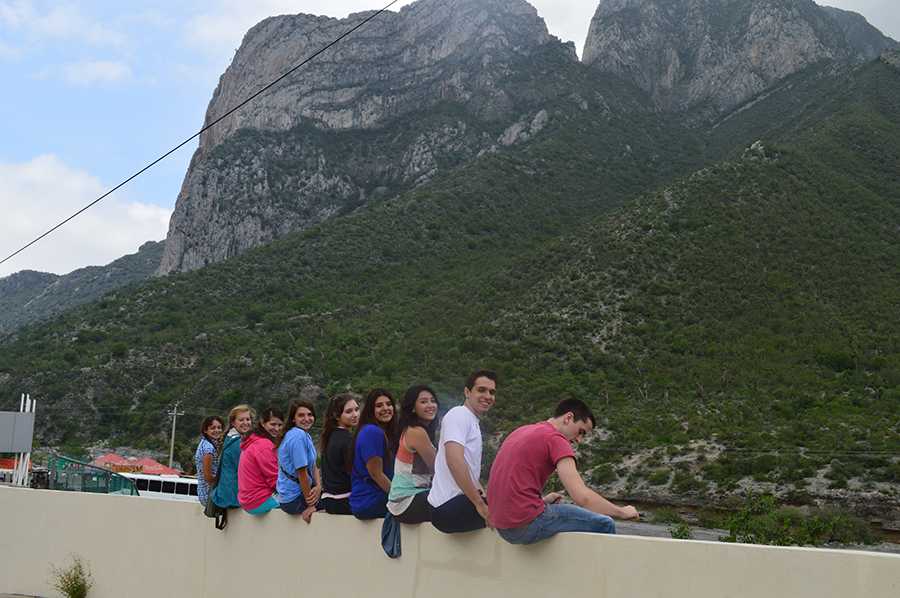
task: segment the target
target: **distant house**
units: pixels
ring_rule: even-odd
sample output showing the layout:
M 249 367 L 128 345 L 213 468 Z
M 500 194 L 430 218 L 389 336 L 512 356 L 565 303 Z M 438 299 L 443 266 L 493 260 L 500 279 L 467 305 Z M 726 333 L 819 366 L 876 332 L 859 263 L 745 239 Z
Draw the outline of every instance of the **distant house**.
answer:
M 11 483 L 13 479 L 15 464 L 16 460 L 15 457 L 0 457 L 0 483 Z M 29 470 L 32 470 L 32 465 L 29 461 Z
M 115 453 L 110 453 L 100 456 L 93 460 L 90 464 L 105 468 L 118 473 L 141 473 L 151 475 L 171 475 L 176 476 L 180 475 L 180 471 L 166 466 L 149 457 L 144 457 L 139 459 L 134 457 L 124 457 Z

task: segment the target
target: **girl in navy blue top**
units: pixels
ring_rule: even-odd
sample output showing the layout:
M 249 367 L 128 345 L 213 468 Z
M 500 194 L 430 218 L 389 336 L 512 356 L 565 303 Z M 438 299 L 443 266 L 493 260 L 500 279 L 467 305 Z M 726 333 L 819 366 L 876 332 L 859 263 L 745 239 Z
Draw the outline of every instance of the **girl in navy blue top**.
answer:
M 384 517 L 387 511 L 386 506 L 392 478 L 394 461 L 393 448 L 396 443 L 396 412 L 394 399 L 390 393 L 383 389 L 374 389 L 369 394 L 362 412 L 355 437 L 353 467 L 351 477 L 351 487 L 350 506 L 354 516 L 360 519 L 371 519 Z

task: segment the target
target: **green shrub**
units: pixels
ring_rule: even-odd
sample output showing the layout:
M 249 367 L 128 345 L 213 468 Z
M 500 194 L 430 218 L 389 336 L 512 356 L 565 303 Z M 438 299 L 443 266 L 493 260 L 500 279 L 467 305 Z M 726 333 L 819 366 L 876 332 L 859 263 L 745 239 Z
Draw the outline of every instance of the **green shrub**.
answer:
M 671 475 L 668 469 L 657 469 L 651 473 L 647 479 L 650 484 L 654 486 L 660 486 L 664 485 L 668 483 Z
M 788 507 L 779 507 L 774 497 L 767 495 L 749 495 L 743 508 L 728 518 L 727 523 L 729 534 L 723 541 L 783 546 L 794 545 L 820 546 L 829 543 L 852 544 L 871 544 L 878 540 L 867 522 L 856 517 L 834 511 L 817 511 L 806 515 L 799 509 Z
M 61 567 L 51 566 L 51 586 L 67 598 L 85 598 L 93 585 L 92 575 L 89 567 L 78 555 L 72 555 L 72 565 L 65 567 Z
M 704 509 L 697 513 L 698 526 L 702 528 L 713 529 L 726 527 L 727 514 L 719 511 Z
M 603 464 L 594 468 L 591 474 L 591 482 L 596 485 L 602 485 L 610 483 L 618 479 L 618 475 L 612 465 L 608 464 Z
M 685 540 L 693 538 L 691 527 L 686 523 L 682 522 L 674 525 L 669 528 L 670 535 L 674 539 L 683 539 Z
M 674 476 L 671 488 L 675 492 L 679 494 L 697 494 L 706 490 L 708 486 L 707 482 L 697 479 L 694 475 L 689 472 L 681 471 L 677 471 Z
M 652 512 L 652 516 L 651 519 L 653 523 L 662 524 L 677 524 L 684 523 L 684 521 L 680 514 L 675 509 L 669 508 L 661 508 Z

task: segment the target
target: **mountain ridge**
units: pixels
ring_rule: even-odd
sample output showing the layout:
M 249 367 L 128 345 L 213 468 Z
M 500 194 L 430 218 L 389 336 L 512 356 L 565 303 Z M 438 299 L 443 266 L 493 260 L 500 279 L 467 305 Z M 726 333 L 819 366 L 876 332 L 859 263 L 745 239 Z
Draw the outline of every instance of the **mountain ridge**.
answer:
M 73 308 L 98 299 L 107 293 L 148 278 L 155 272 L 163 253 L 164 241 L 143 243 L 136 253 L 126 255 L 103 266 L 89 266 L 61 275 L 31 271 L 21 271 L 0 280 L 0 336 L 11 334 L 22 326 L 46 320 Z
M 820 7 L 810 0 L 760 0 L 752 3 L 739 0 L 601 0 L 593 17 L 583 53 L 583 61 L 600 72 L 616 74 L 627 78 L 652 95 L 659 108 L 678 112 L 701 106 L 711 116 L 730 110 L 788 76 L 822 61 L 835 61 L 852 64 L 874 59 L 885 49 L 897 46 L 897 42 L 886 37 L 857 13 Z

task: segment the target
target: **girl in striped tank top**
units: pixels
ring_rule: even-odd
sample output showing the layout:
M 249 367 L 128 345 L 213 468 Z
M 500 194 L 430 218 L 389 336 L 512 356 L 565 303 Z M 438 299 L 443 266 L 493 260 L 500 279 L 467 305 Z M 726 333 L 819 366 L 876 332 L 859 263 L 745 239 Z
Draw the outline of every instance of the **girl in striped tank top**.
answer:
M 439 404 L 435 393 L 428 386 L 411 386 L 406 392 L 400 408 L 400 436 L 395 459 L 394 474 L 388 499 L 387 508 L 394 517 L 402 523 L 414 524 L 431 521 L 431 508 L 427 500 L 428 492 L 431 486 L 436 452 L 435 445 Z

